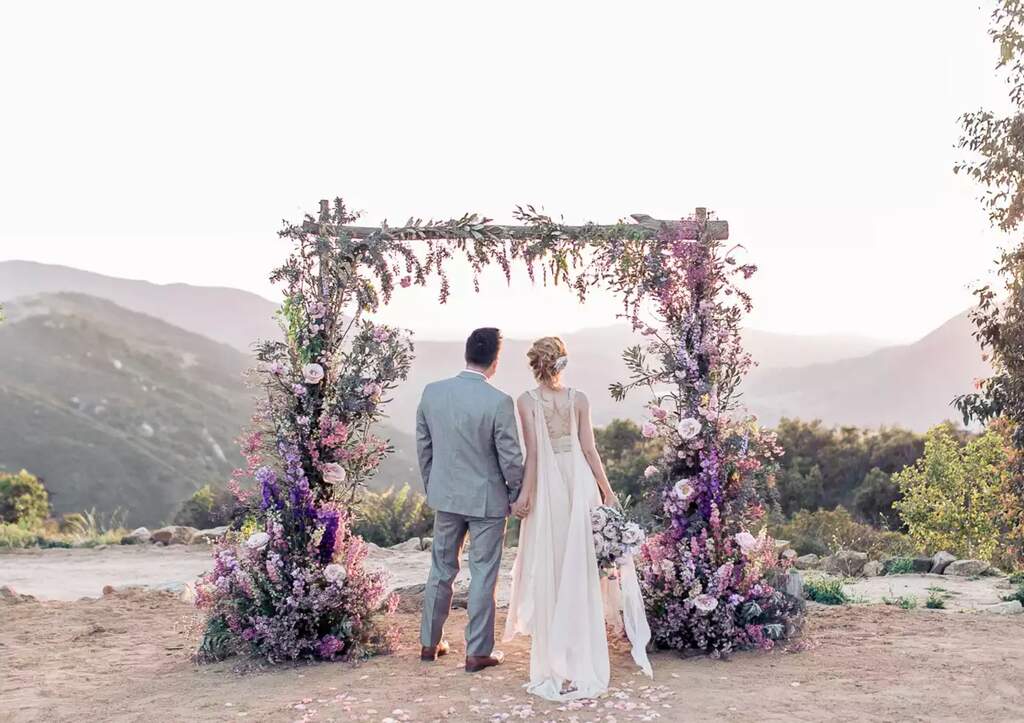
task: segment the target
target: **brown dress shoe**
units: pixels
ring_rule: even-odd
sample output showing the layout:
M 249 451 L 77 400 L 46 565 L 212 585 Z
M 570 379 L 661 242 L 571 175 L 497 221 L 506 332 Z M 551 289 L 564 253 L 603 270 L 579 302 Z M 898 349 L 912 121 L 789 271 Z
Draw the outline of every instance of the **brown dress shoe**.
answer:
M 479 672 L 487 668 L 500 665 L 504 659 L 504 654 L 500 651 L 495 651 L 489 656 L 467 656 L 465 666 L 466 672 L 474 673 Z
M 421 661 L 432 662 L 439 657 L 446 655 L 451 650 L 448 641 L 443 640 L 435 647 L 429 647 L 425 646 L 421 648 Z

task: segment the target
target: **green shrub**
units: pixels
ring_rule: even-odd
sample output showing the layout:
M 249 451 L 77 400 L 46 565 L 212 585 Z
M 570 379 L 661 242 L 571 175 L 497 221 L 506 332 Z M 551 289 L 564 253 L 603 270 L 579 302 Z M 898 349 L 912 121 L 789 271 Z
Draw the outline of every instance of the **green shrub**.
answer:
M 1016 600 L 1020 602 L 1024 605 L 1024 584 L 1018 584 L 1017 589 L 1013 593 L 1003 596 L 1002 599 L 1007 602 Z
M 365 492 L 359 502 L 353 530 L 365 540 L 383 547 L 389 547 L 415 537 L 422 538 L 431 530 L 433 522 L 433 513 L 427 506 L 424 496 L 413 491 L 407 485 L 398 491 L 391 489 L 381 493 Z
M 913 559 L 904 557 L 898 557 L 887 560 L 884 564 L 884 570 L 886 575 L 892 575 L 909 574 L 914 571 L 914 563 Z
M 854 550 L 867 553 L 873 560 L 888 555 L 913 555 L 916 551 L 913 541 L 901 533 L 877 529 L 869 525 L 857 522 L 845 508 L 838 507 L 833 510 L 803 511 L 797 512 L 788 522 L 772 527 L 771 532 L 775 538 L 789 540 L 792 547 L 800 554 L 828 555 L 841 549 Z
M 1004 513 L 1001 496 L 1010 475 L 1007 452 L 1001 435 L 993 429 L 963 445 L 948 424 L 932 428 L 926 437 L 925 454 L 918 462 L 894 476 L 904 497 L 894 505 L 906 523 L 910 536 L 923 548 L 934 550 L 947 550 L 958 557 L 983 559 L 992 562 L 1002 547 L 1001 521 Z
M 945 598 L 940 594 L 936 592 L 931 592 L 927 598 L 924 606 L 929 609 L 945 609 Z
M 19 523 L 30 527 L 41 523 L 48 516 L 49 510 L 48 495 L 41 480 L 24 470 L 15 474 L 7 473 L 0 474 L 0 522 Z
M 35 546 L 38 540 L 38 533 L 19 524 L 7 523 L 0 522 L 0 548 L 23 548 Z
M 200 488 L 187 500 L 181 504 L 173 519 L 173 524 L 203 529 L 230 525 L 240 508 L 239 504 L 234 494 L 226 488 L 207 484 Z
M 850 599 L 843 589 L 843 582 L 840 578 L 829 577 L 809 578 L 804 584 L 804 596 L 809 600 L 828 605 L 841 605 L 849 603 Z

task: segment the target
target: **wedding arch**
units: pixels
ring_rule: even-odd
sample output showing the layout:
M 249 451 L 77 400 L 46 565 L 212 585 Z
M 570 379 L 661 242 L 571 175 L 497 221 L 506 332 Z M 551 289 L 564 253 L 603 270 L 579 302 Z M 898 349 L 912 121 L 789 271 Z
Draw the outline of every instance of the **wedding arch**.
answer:
M 531 281 L 570 286 L 582 300 L 595 288 L 611 289 L 623 300 L 623 314 L 646 341 L 623 351 L 630 378 L 609 388 L 615 399 L 640 389 L 651 397 L 642 434 L 661 443 L 662 456 L 644 471 L 644 488 L 657 510 L 658 528 L 643 548 L 639 568 L 655 644 L 721 655 L 745 647 L 770 648 L 794 629 L 799 605 L 772 584 L 781 568 L 774 544 L 761 529 L 779 450 L 773 437 L 737 411 L 736 389 L 752 361 L 740 344 L 740 322 L 752 302 L 739 283 L 757 270 L 736 257 L 740 247 L 727 248 L 728 224 L 699 208 L 688 218 L 664 222 L 640 214 L 611 225 L 566 226 L 528 205 L 514 210 L 518 226 L 500 226 L 475 213 L 440 222 L 411 219 L 402 226 L 363 227 L 340 199 L 321 201 L 318 215 L 285 226 L 279 235 L 292 241 L 293 253 L 270 277 L 285 287 L 280 317 L 285 339 L 259 344 L 257 376 L 266 392 L 242 445 L 247 464 L 231 483 L 248 510 L 245 524 L 217 547 L 213 570 L 198 585 L 197 602 L 207 615 L 201 654 L 212 658 L 243 649 L 274 660 L 350 658 L 390 650 L 396 634 L 387 620 L 398 600 L 386 594 L 385 579 L 364 566 L 365 546 L 349 529 L 357 493 L 392 448 L 372 433 L 391 392 L 406 377 L 414 355 L 410 334 L 365 318 L 390 301 L 396 289 L 440 280 L 440 303 L 450 296 L 448 265 L 457 256 L 469 261 L 477 290 L 482 269 L 496 263 L 510 280 L 513 266 L 523 265 Z

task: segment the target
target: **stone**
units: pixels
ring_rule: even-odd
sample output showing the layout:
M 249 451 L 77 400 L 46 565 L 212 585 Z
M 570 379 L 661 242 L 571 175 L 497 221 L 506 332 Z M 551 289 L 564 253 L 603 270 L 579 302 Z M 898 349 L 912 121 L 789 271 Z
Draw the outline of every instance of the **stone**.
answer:
M 228 526 L 221 526 L 219 527 L 211 528 L 197 531 L 192 537 L 188 543 L 193 545 L 200 544 L 211 544 L 217 542 L 228 532 Z
M 884 566 L 882 562 L 874 560 L 866 562 L 862 571 L 862 575 L 865 577 L 874 577 L 884 575 Z
M 966 577 L 972 577 L 981 575 L 988 571 L 990 564 L 984 561 L 967 559 L 969 560 L 957 560 L 950 563 L 945 569 L 944 574 L 948 575 Z
M 851 577 L 859 576 L 868 560 L 867 553 L 849 550 L 841 550 L 835 554 L 824 558 L 821 562 L 821 569 L 830 574 Z
M 1015 615 L 1024 613 L 1024 605 L 1018 600 L 1012 600 L 993 605 L 987 606 L 983 608 L 985 612 L 1002 615 Z
M 796 570 L 790 570 L 787 574 L 784 583 L 783 589 L 785 594 L 797 600 L 803 600 L 803 579 L 800 573 Z
M 151 542 L 167 545 L 189 544 L 193 536 L 199 531 L 194 528 L 185 526 L 168 526 L 157 530 L 152 533 Z
M 432 537 L 424 537 L 422 540 L 422 550 L 427 551 L 432 550 Z
M 122 538 L 121 543 L 126 545 L 150 543 L 153 534 L 145 527 L 139 527 L 134 530 Z
M 36 600 L 32 595 L 24 595 L 17 593 L 13 587 L 7 585 L 0 587 L 0 603 L 8 603 L 13 604 L 33 602 Z
M 933 574 L 944 574 L 945 570 L 951 563 L 956 561 L 955 556 L 945 551 L 940 551 L 933 556 L 931 560 L 932 564 L 929 572 Z
M 928 557 L 916 557 L 912 559 L 912 571 L 915 573 L 926 573 L 930 572 L 933 562 L 932 558 Z
M 802 570 L 817 569 L 820 565 L 821 560 L 818 555 L 812 553 L 797 557 L 794 561 L 794 567 Z
M 783 560 L 790 561 L 790 562 L 794 561 L 797 557 L 796 551 L 791 548 L 788 548 L 783 551 L 781 556 Z

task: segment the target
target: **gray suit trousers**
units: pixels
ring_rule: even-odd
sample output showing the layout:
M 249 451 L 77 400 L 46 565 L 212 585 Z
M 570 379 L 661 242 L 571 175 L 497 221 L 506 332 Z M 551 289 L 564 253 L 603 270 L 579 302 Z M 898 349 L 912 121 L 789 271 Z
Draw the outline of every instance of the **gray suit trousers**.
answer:
M 443 638 L 443 629 L 449 615 L 453 596 L 453 584 L 460 569 L 462 549 L 468 532 L 471 541 L 469 559 L 471 579 L 468 606 L 469 620 L 465 632 L 467 656 L 488 656 L 494 651 L 496 602 L 495 591 L 500 567 L 506 522 L 504 517 L 472 517 L 438 510 L 435 514 L 432 548 L 432 565 L 425 590 L 421 627 L 421 644 L 425 647 L 435 647 Z

